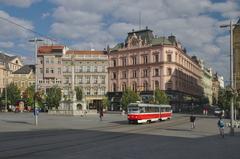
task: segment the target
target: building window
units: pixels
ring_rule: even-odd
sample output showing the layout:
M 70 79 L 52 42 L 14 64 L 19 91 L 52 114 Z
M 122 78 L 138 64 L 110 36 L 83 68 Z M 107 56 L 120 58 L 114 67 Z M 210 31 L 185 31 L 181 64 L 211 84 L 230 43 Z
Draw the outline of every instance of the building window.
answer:
M 144 55 L 146 56 L 143 56 L 143 64 L 147 64 L 148 62 L 148 56 Z
M 88 76 L 86 78 L 87 80 L 87 84 L 90 84 L 90 76 Z
M 132 59 L 132 64 L 135 65 L 137 64 L 136 56 L 133 56 Z
M 159 55 L 154 55 L 154 57 L 155 63 L 159 62 Z
M 137 77 L 137 72 L 138 71 L 134 70 L 133 69 L 132 74 L 133 72 L 132 77 L 135 78 Z
M 113 92 L 116 92 L 117 90 L 117 88 L 116 83 L 113 83 Z
M 122 78 L 125 79 L 127 78 L 127 73 L 128 72 L 124 71 L 122 73 Z
M 94 77 L 94 84 L 97 84 L 98 82 L 98 77 L 96 77 L 98 76 Z
M 97 72 L 97 66 L 94 66 L 94 72 Z
M 87 66 L 87 72 L 90 72 L 90 66 Z
M 143 85 L 144 91 L 148 91 L 148 82 L 146 81 L 144 81 Z
M 137 92 L 137 83 L 135 82 L 133 82 L 132 86 L 132 90 L 136 92 Z
M 58 64 L 61 64 L 61 58 L 58 58 Z
M 117 61 L 115 60 L 113 60 L 113 66 L 116 67 L 117 65 Z
M 143 77 L 148 77 L 148 71 L 149 70 L 145 69 L 143 71 Z
M 167 57 L 167 62 L 172 62 L 172 59 L 171 54 L 168 54 Z
M 61 74 L 61 68 L 58 68 L 58 74 Z
M 159 81 L 155 81 L 155 90 L 158 89 L 159 89 Z
M 46 64 L 49 64 L 49 58 L 46 58 Z
M 126 85 L 125 81 L 122 85 L 122 91 L 124 92 L 126 89 Z
M 172 70 L 173 69 L 169 68 L 167 70 L 167 75 L 171 75 L 172 74 Z
M 117 76 L 115 72 L 113 72 L 113 77 L 111 78 L 116 79 L 117 77 Z
M 46 72 L 48 75 L 49 71 L 49 68 L 46 68 Z
M 51 58 L 51 64 L 54 64 L 54 58 Z
M 53 75 L 54 72 L 54 69 L 52 67 L 50 71 Z
M 155 76 L 159 76 L 159 69 L 155 69 Z
M 90 95 L 90 88 L 88 88 L 86 89 L 87 95 Z
M 101 79 L 101 84 L 105 84 L 105 76 L 102 76 Z
M 168 81 L 170 82 L 167 82 L 167 89 L 170 90 L 172 89 L 172 81 Z
M 43 74 L 43 68 L 40 68 L 40 73 Z
M 126 58 L 122 58 L 122 66 L 126 66 L 127 61 Z

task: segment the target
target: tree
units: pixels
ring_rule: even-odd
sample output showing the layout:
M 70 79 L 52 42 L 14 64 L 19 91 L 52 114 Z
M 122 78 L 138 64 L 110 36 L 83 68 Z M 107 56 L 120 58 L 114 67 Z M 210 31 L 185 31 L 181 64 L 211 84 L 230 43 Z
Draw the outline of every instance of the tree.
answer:
M 27 87 L 25 91 L 23 93 L 23 98 L 26 102 L 27 107 L 28 106 L 32 106 L 33 108 L 34 102 L 34 98 L 35 90 L 34 85 L 30 85 L 32 86 Z
M 165 94 L 165 92 L 159 89 L 156 89 L 154 93 L 155 102 L 153 103 L 158 104 L 168 104 L 169 102 L 168 96 Z
M 6 87 L 7 91 L 7 97 L 8 103 L 12 105 L 16 105 L 17 100 L 21 99 L 21 96 L 20 91 L 17 86 L 13 83 L 11 83 Z M 5 95 L 5 94 L 5 88 L 2 94 L 3 99 Z
M 140 98 L 138 94 L 129 88 L 127 88 L 124 92 L 122 96 L 121 103 L 123 109 L 126 109 L 128 104 L 133 103 L 139 100 L 140 100 Z
M 79 87 L 75 87 L 76 95 L 77 100 L 81 101 L 83 97 L 83 93 L 81 88 Z
M 225 88 L 227 89 L 220 89 L 218 95 L 218 106 L 223 109 L 230 109 L 230 101 L 232 94 L 230 90 L 231 89 Z
M 106 109 L 110 106 L 110 102 L 106 96 L 104 97 L 103 98 L 103 108 Z
M 49 108 L 58 108 L 60 100 L 61 100 L 61 89 L 59 87 L 55 86 L 52 87 L 48 89 L 47 88 L 46 97 L 46 104 L 47 104 Z

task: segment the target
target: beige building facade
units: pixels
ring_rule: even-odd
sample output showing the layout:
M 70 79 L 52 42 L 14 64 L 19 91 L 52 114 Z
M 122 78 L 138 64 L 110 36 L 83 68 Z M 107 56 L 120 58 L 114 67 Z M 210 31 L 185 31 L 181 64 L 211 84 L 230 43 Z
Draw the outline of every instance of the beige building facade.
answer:
M 234 85 L 239 92 L 240 88 L 240 26 L 238 25 L 234 27 L 233 32 L 233 77 Z M 240 19 L 239 19 L 237 23 L 240 23 Z
M 0 53 L 0 93 L 2 93 L 5 87 L 12 82 L 14 81 L 12 73 L 17 70 L 23 66 L 23 64 L 20 58 L 21 57 L 15 56 L 11 56 L 5 53 L 1 52 Z
M 108 57 L 105 51 L 94 51 L 86 50 L 88 51 L 75 50 L 71 50 L 64 46 L 51 45 L 53 46 L 40 46 L 38 49 L 38 69 L 37 74 L 38 84 L 39 88 L 45 90 L 55 85 L 56 85 L 63 89 L 63 94 L 67 97 L 71 89 L 72 75 L 72 65 L 74 65 L 74 70 L 75 86 L 78 86 L 82 89 L 87 106 L 88 109 L 98 109 L 98 107 L 102 105 L 102 100 L 106 93 L 108 89 L 108 75 L 107 71 L 108 63 Z

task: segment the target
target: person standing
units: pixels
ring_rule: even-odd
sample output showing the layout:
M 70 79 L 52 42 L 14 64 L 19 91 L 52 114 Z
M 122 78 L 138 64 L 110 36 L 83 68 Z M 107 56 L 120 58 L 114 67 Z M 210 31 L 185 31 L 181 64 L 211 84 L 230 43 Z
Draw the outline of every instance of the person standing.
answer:
M 100 107 L 99 112 L 100 121 L 102 121 L 103 113 L 103 109 L 104 108 Z
M 195 123 L 196 117 L 192 114 L 190 117 L 190 122 L 192 123 L 191 126 L 192 129 L 196 127 Z
M 218 121 L 218 126 L 220 134 L 221 137 L 224 138 L 224 122 L 221 116 Z

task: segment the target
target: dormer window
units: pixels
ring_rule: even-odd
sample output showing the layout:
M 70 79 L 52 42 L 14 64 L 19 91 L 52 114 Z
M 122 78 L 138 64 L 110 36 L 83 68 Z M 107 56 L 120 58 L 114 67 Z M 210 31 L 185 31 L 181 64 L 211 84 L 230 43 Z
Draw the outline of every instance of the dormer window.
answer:
M 18 60 L 16 60 L 16 64 L 18 64 Z

